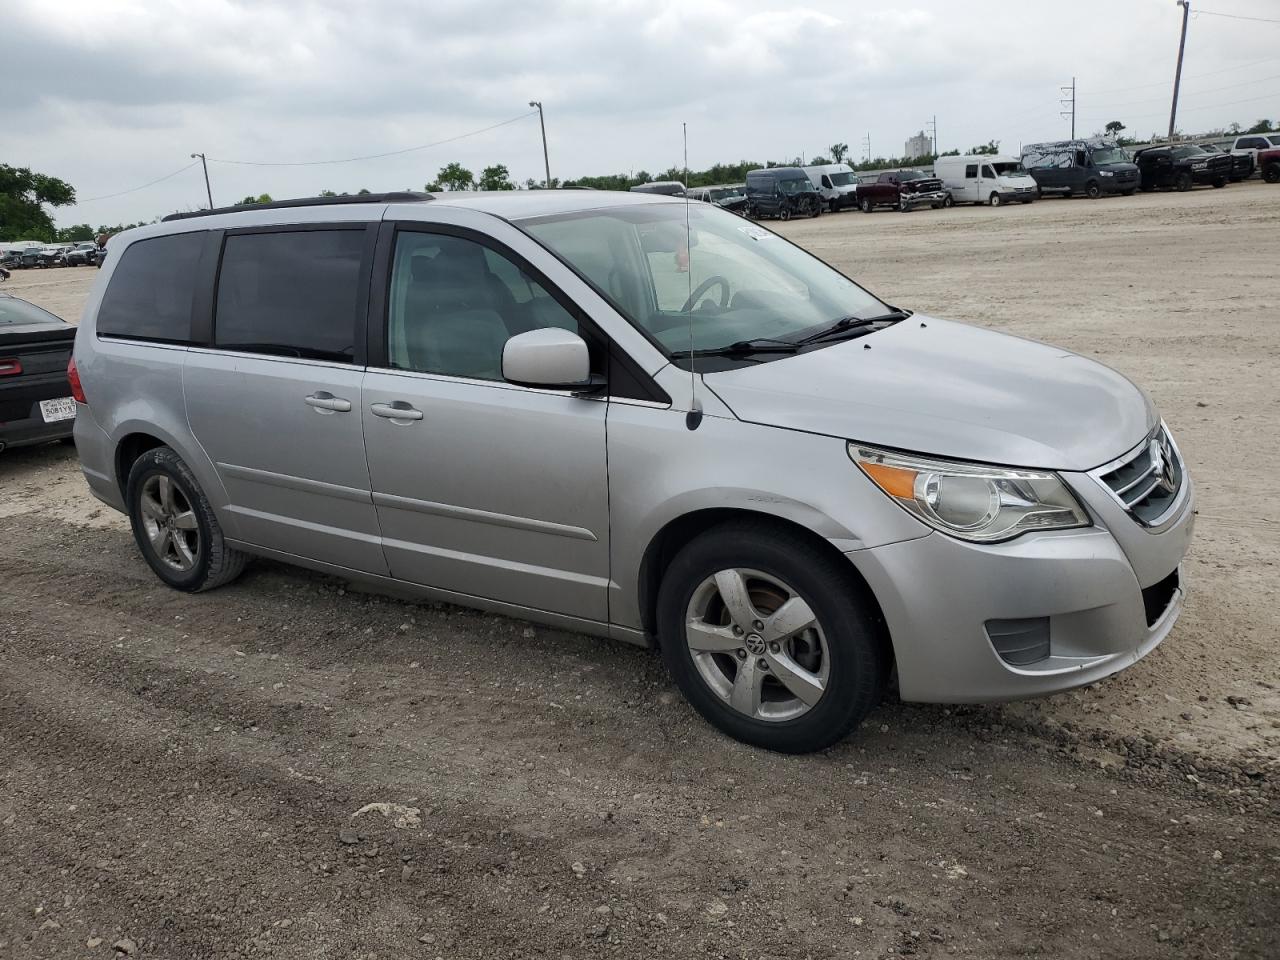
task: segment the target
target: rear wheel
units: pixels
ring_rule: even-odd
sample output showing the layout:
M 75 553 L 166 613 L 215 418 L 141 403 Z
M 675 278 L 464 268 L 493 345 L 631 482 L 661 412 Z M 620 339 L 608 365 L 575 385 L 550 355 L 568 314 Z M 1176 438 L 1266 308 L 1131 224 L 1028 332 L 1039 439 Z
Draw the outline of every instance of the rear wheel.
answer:
M 789 221 L 792 217 L 792 211 L 790 205 L 784 204 L 778 209 L 778 218 L 784 221 Z
M 738 740 L 781 752 L 800 753 L 823 749 L 845 737 L 880 700 L 889 670 L 888 648 L 867 600 L 842 559 L 822 553 L 801 534 L 766 520 L 726 523 L 694 540 L 679 553 L 666 571 L 657 602 L 663 658 L 686 698 L 708 721 Z
M 1085 195 L 1090 199 L 1099 199 L 1102 195 L 1102 191 L 1100 185 L 1097 181 L 1090 181 L 1086 184 L 1085 191 Z
M 245 554 L 226 545 L 218 520 L 189 467 L 171 448 L 161 446 L 147 451 L 132 465 L 127 484 L 127 498 L 131 524 L 135 540 L 145 559 L 159 578 L 174 589 L 197 592 L 218 587 L 236 578 L 242 571 L 247 559 Z
M 910 207 L 905 196 L 901 195 L 900 194 L 898 202 L 898 210 L 901 212 L 910 212 Z
M 1219 177 L 1213 181 L 1212 186 L 1215 188 L 1222 188 L 1226 186 L 1228 181 L 1228 177 Z
M 1129 188 L 1122 191 L 1122 196 L 1132 196 L 1135 192 L 1135 188 Z
M 942 205 L 945 208 L 950 208 L 954 206 L 954 200 L 949 192 L 944 198 Z
M 870 198 L 863 198 L 859 203 L 860 208 L 863 212 L 868 214 L 873 212 L 873 205 Z

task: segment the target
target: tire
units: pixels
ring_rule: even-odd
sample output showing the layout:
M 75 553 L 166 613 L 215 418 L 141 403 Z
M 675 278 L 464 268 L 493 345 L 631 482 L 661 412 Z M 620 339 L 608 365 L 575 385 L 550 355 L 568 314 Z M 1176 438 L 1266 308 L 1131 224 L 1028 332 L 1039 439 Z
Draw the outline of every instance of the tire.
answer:
M 1001 206 L 1003 202 L 998 193 L 992 192 L 988 199 L 988 206 L 995 207 Z
M 862 212 L 869 214 L 873 212 L 874 208 L 870 198 L 864 198 L 859 202 L 859 206 Z
M 145 560 L 160 579 L 170 587 L 188 592 L 200 592 L 221 586 L 235 579 L 243 570 L 248 556 L 226 545 L 220 525 L 209 502 L 189 467 L 171 448 L 160 446 L 147 451 L 136 460 L 130 471 L 126 488 L 128 511 L 135 540 Z M 168 527 L 166 540 L 164 525 L 172 520 L 178 523 Z M 168 513 L 163 518 L 155 509 L 157 505 Z M 150 531 L 158 524 L 161 528 L 156 534 Z M 151 507 L 144 506 L 144 498 L 151 503 Z M 180 526 L 184 520 L 192 526 Z
M 828 208 L 828 212 L 832 214 L 838 212 L 838 205 L 836 199 L 829 200 Z
M 1218 189 L 1225 187 L 1228 181 L 1228 177 L 1220 177 L 1215 179 L 1212 184 L 1213 188 Z
M 945 208 L 950 208 L 954 206 L 954 200 L 949 192 L 944 198 L 942 205 Z
M 1094 200 L 1099 199 L 1102 195 L 1102 191 L 1098 182 L 1094 181 L 1089 181 L 1086 185 L 1085 190 L 1085 194 L 1089 199 Z
M 821 216 L 823 212 L 823 208 L 820 201 L 814 201 L 811 206 L 810 218 L 817 218 Z
M 898 212 L 910 212 L 911 209 L 906 200 L 901 194 L 898 201 Z
M 827 748 L 849 734 L 881 700 L 891 666 L 890 648 L 874 611 L 874 604 L 841 558 L 823 553 L 798 531 L 768 520 L 732 521 L 708 531 L 681 550 L 666 570 L 658 598 L 658 623 L 664 661 L 683 694 L 704 718 L 731 737 L 756 746 L 787 753 L 805 753 Z M 746 624 L 739 649 L 736 634 L 714 625 L 701 635 L 686 628 L 691 611 L 709 610 L 715 624 L 734 621 L 721 595 L 717 574 L 745 584 L 748 616 L 761 618 Z M 769 607 L 776 609 L 785 592 L 812 616 L 812 626 L 781 638 L 780 648 L 768 640 Z M 689 634 L 729 645 L 731 649 L 693 652 Z M 809 702 L 793 694 L 792 686 L 814 693 L 814 680 L 824 673 L 815 701 Z M 730 704 L 738 694 L 751 713 Z M 789 673 L 778 670 L 784 665 L 803 668 Z M 738 689 L 740 679 L 757 682 Z M 752 623 L 766 623 L 763 631 Z
M 1280 162 L 1274 162 L 1268 164 L 1262 171 L 1262 177 L 1265 182 L 1271 184 L 1280 183 Z
M 1184 171 L 1178 174 L 1174 183 L 1174 189 L 1179 192 L 1186 192 L 1192 190 L 1194 183 L 1192 176 L 1189 172 Z

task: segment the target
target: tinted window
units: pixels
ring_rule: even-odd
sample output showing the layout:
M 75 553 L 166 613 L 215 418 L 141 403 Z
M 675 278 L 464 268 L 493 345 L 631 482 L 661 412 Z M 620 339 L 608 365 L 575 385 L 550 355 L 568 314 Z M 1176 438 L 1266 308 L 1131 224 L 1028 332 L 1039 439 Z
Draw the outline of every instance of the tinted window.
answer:
M 425 233 L 402 233 L 397 238 L 391 284 L 388 323 L 388 360 L 392 368 L 481 379 L 502 380 L 501 353 L 508 337 L 534 329 L 554 326 L 579 333 L 577 321 L 541 285 L 507 257 L 469 239 Z
M 990 179 L 994 179 L 995 175 L 994 171 L 990 165 L 984 164 L 982 167 L 982 177 Z
M 977 164 L 967 164 L 965 168 L 965 178 L 977 178 Z
M 62 323 L 60 318 L 36 306 L 25 301 L 0 295 L 0 325 L 15 324 Z
M 98 334 L 166 342 L 190 342 L 192 304 L 200 255 L 206 234 L 202 232 L 191 232 L 138 241 L 127 247 L 111 277 L 97 316 Z
M 1242 149 L 1253 149 L 1260 148 L 1265 149 L 1270 145 L 1267 139 L 1260 137 L 1251 137 L 1238 141 L 1238 147 Z
M 226 237 L 218 283 L 215 320 L 215 345 L 223 348 L 319 359 L 351 362 L 354 354 L 364 229 L 285 232 L 233 235 Z

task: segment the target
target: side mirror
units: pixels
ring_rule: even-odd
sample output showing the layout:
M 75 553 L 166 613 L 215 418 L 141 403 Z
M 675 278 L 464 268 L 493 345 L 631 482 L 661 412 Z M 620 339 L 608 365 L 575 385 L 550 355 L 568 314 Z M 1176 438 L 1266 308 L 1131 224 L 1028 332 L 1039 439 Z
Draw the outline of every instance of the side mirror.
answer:
M 567 389 L 589 389 L 592 385 L 588 347 L 584 340 L 576 333 L 557 327 L 550 327 L 529 331 L 509 338 L 504 345 L 502 357 L 502 374 L 506 381 L 522 386 Z

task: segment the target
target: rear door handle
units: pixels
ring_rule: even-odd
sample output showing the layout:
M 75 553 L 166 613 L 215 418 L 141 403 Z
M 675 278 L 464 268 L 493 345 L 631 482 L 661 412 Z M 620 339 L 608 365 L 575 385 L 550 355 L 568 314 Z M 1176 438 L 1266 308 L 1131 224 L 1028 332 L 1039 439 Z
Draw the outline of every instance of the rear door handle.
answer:
M 319 391 L 306 397 L 304 402 L 321 412 L 349 412 L 352 408 L 351 402 L 345 399 L 339 398 L 326 391 Z
M 373 403 L 370 408 L 372 413 L 376 416 L 400 422 L 413 421 L 419 421 L 423 419 L 423 412 L 402 401 L 395 401 L 389 404 L 381 403 Z

